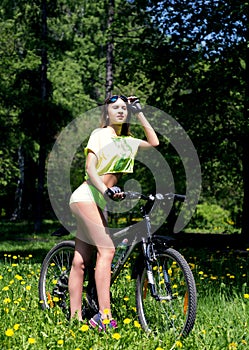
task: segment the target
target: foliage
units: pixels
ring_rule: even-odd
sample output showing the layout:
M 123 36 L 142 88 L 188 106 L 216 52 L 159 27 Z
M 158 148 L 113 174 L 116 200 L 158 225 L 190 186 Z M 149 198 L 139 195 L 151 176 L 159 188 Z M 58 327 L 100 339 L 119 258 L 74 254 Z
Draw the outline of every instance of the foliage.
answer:
M 193 0 L 188 2 L 143 0 L 127 1 L 115 0 L 113 21 L 108 28 L 108 2 L 104 0 L 98 1 L 59 1 L 53 0 L 33 1 L 32 6 L 23 0 L 15 1 L 3 0 L 0 6 L 1 16 L 0 23 L 1 45 L 0 120 L 1 124 L 0 139 L 0 166 L 1 212 L 9 219 L 19 203 L 21 207 L 20 213 L 23 218 L 34 218 L 34 204 L 36 200 L 37 183 L 41 172 L 39 157 L 41 150 L 47 156 L 58 134 L 69 122 L 89 109 L 101 104 L 105 96 L 106 74 L 106 45 L 112 39 L 114 46 L 114 93 L 137 94 L 142 102 L 159 108 L 172 115 L 184 128 L 193 141 L 201 162 L 203 179 L 203 199 L 210 203 L 215 199 L 219 205 L 229 211 L 237 227 L 242 225 L 242 205 L 243 191 L 247 189 L 248 173 L 247 163 L 243 157 L 248 147 L 247 84 L 247 79 L 248 3 L 243 1 L 227 0 L 207 1 Z M 178 155 L 163 142 L 160 146 L 160 153 L 166 158 L 173 170 L 176 186 L 181 191 L 185 189 L 184 176 Z M 41 60 L 45 49 L 47 57 L 46 101 L 41 104 Z M 46 6 L 47 37 L 42 36 L 42 13 L 41 3 Z M 148 185 L 148 191 L 154 186 L 146 179 L 146 171 L 138 169 L 136 175 L 140 177 L 142 185 Z M 78 178 L 73 181 L 78 184 L 80 169 L 71 171 Z M 25 160 L 25 170 L 20 169 L 21 158 Z M 45 213 L 50 209 L 45 199 Z M 43 198 L 48 198 L 45 186 Z M 81 168 L 83 159 L 78 159 Z M 245 213 L 248 207 L 244 204 Z M 246 192 L 245 199 L 249 197 Z
M 188 226 L 188 230 L 192 230 L 202 232 L 219 233 L 223 233 L 227 232 L 232 233 L 234 230 L 234 223 L 231 218 L 229 211 L 224 209 L 216 204 L 206 202 L 204 203 L 199 203 L 196 208 L 196 211 L 192 218 L 190 223 Z

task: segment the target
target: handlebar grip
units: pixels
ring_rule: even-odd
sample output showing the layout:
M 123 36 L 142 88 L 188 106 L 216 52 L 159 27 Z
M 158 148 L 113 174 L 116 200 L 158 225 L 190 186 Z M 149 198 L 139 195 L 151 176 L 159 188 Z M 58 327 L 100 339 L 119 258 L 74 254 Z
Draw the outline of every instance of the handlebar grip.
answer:
M 127 191 L 128 192 L 124 192 L 124 198 L 131 199 L 139 199 L 143 198 L 143 195 L 140 193 L 139 192 Z
M 169 200 L 176 200 L 182 202 L 184 202 L 186 198 L 186 196 L 184 195 L 172 193 L 168 193 L 164 195 L 164 198 L 167 198 Z
M 184 202 L 186 198 L 186 196 L 185 195 L 175 194 L 174 197 L 175 199 L 181 202 Z

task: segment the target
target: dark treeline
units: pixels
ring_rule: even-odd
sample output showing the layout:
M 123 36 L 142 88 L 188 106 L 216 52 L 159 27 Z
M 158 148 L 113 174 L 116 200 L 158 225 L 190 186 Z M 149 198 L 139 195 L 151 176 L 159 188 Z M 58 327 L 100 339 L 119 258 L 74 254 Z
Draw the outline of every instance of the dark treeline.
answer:
M 249 227 L 249 183 L 248 52 L 248 4 L 240 0 L 191 1 L 109 0 L 91 1 L 83 0 L 34 0 L 31 5 L 25 0 L 3 0 L 0 6 L 1 54 L 0 107 L 1 130 L 0 145 L 0 177 L 1 219 L 6 220 L 19 220 L 28 219 L 34 222 L 38 232 L 43 218 L 53 217 L 49 202 L 46 185 L 46 161 L 58 134 L 67 124 L 88 110 L 101 104 L 109 93 L 135 94 L 140 97 L 142 103 L 156 107 L 166 112 L 178 121 L 191 138 L 199 156 L 202 173 L 202 190 L 200 202 L 212 208 L 216 205 L 226 210 L 233 224 L 245 237 Z M 164 144 L 160 150 L 174 171 L 177 192 L 183 192 L 185 188 L 182 171 L 175 153 Z M 78 184 L 82 175 L 83 153 L 78 156 L 73 185 Z

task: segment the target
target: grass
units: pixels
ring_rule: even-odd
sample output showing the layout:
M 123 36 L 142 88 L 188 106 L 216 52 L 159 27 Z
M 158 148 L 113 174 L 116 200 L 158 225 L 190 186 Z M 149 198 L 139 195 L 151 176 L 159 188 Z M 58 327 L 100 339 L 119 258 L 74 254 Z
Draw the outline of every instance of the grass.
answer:
M 47 225 L 44 233 L 37 235 L 33 234 L 32 229 L 26 225 L 18 227 L 12 224 L 3 226 L 0 247 L 0 342 L 2 350 L 38 349 L 103 350 L 108 349 L 167 350 L 171 349 L 198 350 L 249 349 L 248 323 L 249 317 L 249 301 L 248 272 L 249 266 L 248 251 L 234 251 L 230 249 L 223 251 L 209 251 L 205 249 L 198 250 L 184 249 L 181 253 L 188 259 L 196 280 L 198 293 L 198 311 L 195 327 L 187 338 L 175 340 L 168 334 L 147 334 L 139 327 L 135 309 L 135 282 L 130 279 L 130 271 L 128 266 L 113 288 L 113 313 L 117 317 L 119 328 L 114 331 L 109 331 L 103 334 L 88 328 L 86 324 L 80 324 L 76 321 L 69 323 L 58 308 L 42 311 L 38 295 L 38 282 L 41 263 L 46 253 L 60 238 L 50 236 L 47 232 L 54 229 L 53 225 Z

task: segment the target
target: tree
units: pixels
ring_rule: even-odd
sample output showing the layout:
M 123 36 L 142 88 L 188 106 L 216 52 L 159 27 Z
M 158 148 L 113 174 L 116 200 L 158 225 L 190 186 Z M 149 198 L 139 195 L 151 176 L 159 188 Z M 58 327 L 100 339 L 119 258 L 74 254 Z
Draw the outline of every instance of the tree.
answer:
M 245 67 L 248 38 L 248 4 L 241 1 L 223 1 L 205 2 L 197 0 L 188 2 L 176 1 L 149 1 L 150 12 L 154 19 L 152 27 L 154 31 L 155 43 L 152 48 L 152 54 L 147 55 L 146 49 L 142 49 L 150 61 L 148 67 L 155 66 L 152 71 L 147 70 L 147 76 L 158 80 L 154 96 L 161 96 L 158 100 L 150 98 L 151 103 L 156 103 L 178 119 L 192 137 L 196 146 L 201 160 L 203 175 L 203 197 L 209 200 L 217 200 L 221 202 L 236 214 L 236 206 L 241 208 L 242 188 L 242 174 L 244 186 L 243 225 L 242 234 L 248 232 L 248 180 L 248 160 L 241 154 L 247 154 L 248 144 L 248 116 L 244 111 L 248 102 L 247 98 L 248 75 Z M 241 212 L 237 212 L 236 220 L 240 225 L 240 216 Z

